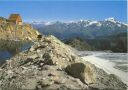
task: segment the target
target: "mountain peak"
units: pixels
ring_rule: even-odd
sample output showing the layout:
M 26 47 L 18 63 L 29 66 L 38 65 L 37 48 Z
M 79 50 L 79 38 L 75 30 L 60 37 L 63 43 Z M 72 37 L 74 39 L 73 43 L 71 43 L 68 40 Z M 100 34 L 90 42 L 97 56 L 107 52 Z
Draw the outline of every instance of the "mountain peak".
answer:
M 114 19 L 116 18 L 111 17 L 106 19 L 105 20 L 105 21 L 109 21 L 114 23 L 118 22 Z

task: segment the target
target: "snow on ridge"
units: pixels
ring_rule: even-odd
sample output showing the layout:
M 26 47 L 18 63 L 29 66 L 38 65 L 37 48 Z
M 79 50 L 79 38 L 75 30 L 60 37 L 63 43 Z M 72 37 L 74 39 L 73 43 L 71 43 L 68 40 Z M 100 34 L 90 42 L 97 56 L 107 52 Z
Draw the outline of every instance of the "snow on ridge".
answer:
M 89 23 L 89 25 L 96 24 L 99 22 L 97 21 L 93 21 Z
M 121 24 L 117 24 L 118 27 L 121 27 Z
M 81 18 L 80 22 L 90 22 L 92 20 L 82 20 Z M 78 20 L 78 22 L 79 22 L 79 21 Z
M 126 23 L 115 20 L 112 16 L 111 18 L 105 19 L 105 21 L 109 21 L 114 23 L 117 24 L 118 27 L 121 27 L 122 24 L 128 26 L 128 24 L 126 24 Z
M 109 21 L 114 23 L 118 22 L 112 17 L 105 19 L 105 21 Z
M 101 26 L 102 24 L 100 22 L 96 21 L 92 21 L 86 26 L 89 26 L 95 24 L 97 26 Z
M 45 22 L 44 25 L 51 25 L 53 23 L 51 22 Z
M 110 17 L 106 19 L 104 20 L 115 20 L 114 17 Z
M 51 25 L 52 23 L 53 22 L 49 22 L 37 21 L 33 21 L 32 24 L 36 24 L 37 25 L 42 24 L 48 26 L 46 25 Z
M 37 21 L 33 21 L 32 24 L 41 24 L 45 22 Z
M 73 23 L 77 23 L 77 21 L 72 21 L 74 20 L 70 21 L 65 21 L 64 23 L 68 24 Z
M 62 22 L 60 23 L 64 23 L 68 25 L 69 24 L 74 23 L 78 24 L 76 23 L 80 24 L 83 23 L 84 25 L 84 27 L 89 27 L 87 26 L 95 25 L 99 27 L 102 26 L 103 22 L 98 21 L 94 20 L 84 20 L 82 19 L 78 21 L 76 20 L 74 20 Z M 128 24 L 123 23 L 119 21 L 117 21 L 112 17 L 110 18 L 108 18 L 103 21 L 105 21 L 114 22 L 112 23 L 117 24 L 118 27 L 121 27 L 123 25 L 121 24 L 128 26 Z M 46 26 L 49 25 L 51 25 L 55 23 L 55 21 L 51 22 L 53 21 L 49 22 L 41 21 L 33 21 L 32 24 L 37 24 L 38 25 L 42 24 Z

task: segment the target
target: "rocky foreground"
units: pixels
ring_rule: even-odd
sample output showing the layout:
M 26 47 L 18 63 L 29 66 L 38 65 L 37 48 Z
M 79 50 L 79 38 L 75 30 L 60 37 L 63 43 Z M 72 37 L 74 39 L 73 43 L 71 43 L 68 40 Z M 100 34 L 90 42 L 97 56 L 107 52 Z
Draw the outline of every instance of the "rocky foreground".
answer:
M 0 68 L 0 86 L 1 88 L 18 89 L 18 90 L 23 89 L 33 89 L 37 90 L 54 89 L 60 89 L 64 90 L 71 89 L 75 89 L 94 90 L 126 90 L 126 85 L 116 76 L 112 74 L 108 74 L 101 69 L 98 68 L 88 62 L 83 62 L 80 57 L 74 54 L 70 47 L 66 45 L 61 42 L 56 38 L 53 36 L 49 36 L 47 37 L 42 37 L 42 39 L 34 44 L 30 49 L 20 53 L 15 56 L 9 60 L 6 61 Z

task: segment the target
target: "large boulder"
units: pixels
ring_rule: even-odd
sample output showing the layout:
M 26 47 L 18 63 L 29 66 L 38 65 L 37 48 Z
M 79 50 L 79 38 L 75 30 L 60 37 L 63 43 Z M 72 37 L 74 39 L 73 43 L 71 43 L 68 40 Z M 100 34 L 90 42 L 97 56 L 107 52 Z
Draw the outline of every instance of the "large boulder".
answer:
M 118 77 L 112 74 L 110 74 L 110 75 L 105 72 L 102 70 L 96 67 L 88 62 L 83 63 L 81 62 L 77 62 L 79 63 L 75 63 L 67 66 L 66 69 L 65 69 L 68 74 L 76 78 L 79 78 L 81 81 L 89 86 L 91 90 L 126 90 L 126 85 L 122 82 L 121 81 Z
M 68 73 L 73 76 L 73 77 L 78 78 L 84 83 L 88 84 L 93 83 L 95 82 L 94 75 L 94 74 L 91 69 L 93 69 L 83 63 L 75 63 L 73 64 L 72 64 L 66 67 L 66 69 L 65 69 L 67 73 Z

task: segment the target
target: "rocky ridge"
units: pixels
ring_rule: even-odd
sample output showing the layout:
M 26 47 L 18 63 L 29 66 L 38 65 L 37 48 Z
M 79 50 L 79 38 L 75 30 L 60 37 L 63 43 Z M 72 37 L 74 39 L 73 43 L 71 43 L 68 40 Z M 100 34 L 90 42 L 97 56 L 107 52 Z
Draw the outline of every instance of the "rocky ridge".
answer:
M 50 36 L 46 37 L 42 37 L 42 39 L 36 42 L 35 43 L 30 49 L 20 53 L 15 56 L 9 60 L 6 61 L 0 68 L 0 87 L 6 87 L 16 89 L 33 89 L 37 90 L 48 89 L 57 89 L 61 90 L 74 89 L 95 90 L 126 90 L 126 86 L 119 78 L 114 75 L 110 75 L 98 68 L 88 62 L 83 62 L 80 57 L 77 56 L 70 48 L 70 47 L 64 44 L 63 43 L 53 36 Z
M 39 32 L 37 30 L 33 29 L 33 27 L 29 24 L 25 24 L 25 23 L 22 25 L 17 25 L 6 22 L 8 21 L 4 18 L 0 17 L 0 39 L 11 40 L 33 40 L 37 38 L 37 35 L 39 35 Z

